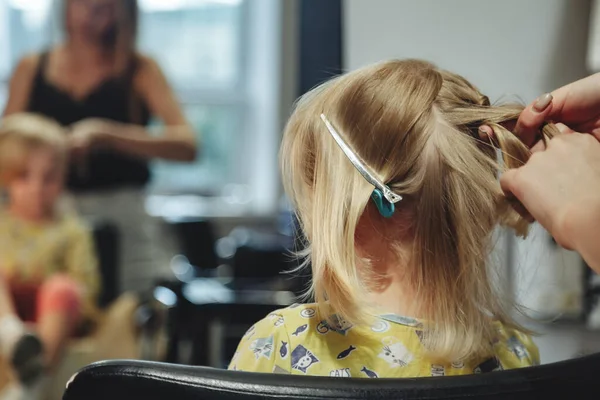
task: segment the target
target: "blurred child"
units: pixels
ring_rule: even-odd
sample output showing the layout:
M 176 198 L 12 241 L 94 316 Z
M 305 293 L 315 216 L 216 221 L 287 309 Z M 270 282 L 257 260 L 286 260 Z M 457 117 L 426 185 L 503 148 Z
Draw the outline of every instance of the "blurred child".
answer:
M 26 384 L 34 382 L 46 370 L 56 365 L 65 344 L 83 317 L 93 312 L 99 281 L 91 237 L 85 225 L 74 215 L 58 208 L 62 192 L 67 158 L 66 134 L 59 125 L 44 117 L 26 113 L 12 115 L 0 120 L 0 183 L 7 199 L 0 210 L 0 355 L 11 361 L 18 377 Z
M 529 366 L 539 363 L 538 350 L 525 330 L 514 321 L 500 294 L 495 289 L 486 264 L 492 248 L 492 231 L 500 222 L 524 234 L 528 224 L 511 209 L 499 186 L 496 144 L 502 150 L 506 167 L 516 166 L 528 159 L 530 150 L 506 128 L 517 119 L 523 107 L 519 105 L 490 106 L 489 99 L 463 78 L 418 60 L 381 62 L 338 77 L 309 92 L 299 102 L 285 129 L 281 151 L 283 182 L 297 212 L 308 244 L 305 254 L 313 272 L 312 292 L 317 303 L 292 306 L 275 312 L 253 326 L 242 339 L 229 369 L 290 374 L 373 378 L 460 375 Z M 477 129 L 484 124 L 494 128 L 495 141 L 481 139 Z

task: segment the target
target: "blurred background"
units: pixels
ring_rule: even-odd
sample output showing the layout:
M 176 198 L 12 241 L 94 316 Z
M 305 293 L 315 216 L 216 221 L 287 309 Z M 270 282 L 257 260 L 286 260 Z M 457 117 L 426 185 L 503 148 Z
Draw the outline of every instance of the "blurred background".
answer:
M 160 268 L 131 274 L 118 263 L 118 232 L 105 227 L 96 247 L 103 264 L 105 306 L 125 292 L 140 293 L 148 307 L 135 313 L 136 322 L 148 338 L 138 357 L 225 367 L 240 337 L 252 323 L 274 309 L 293 303 L 306 285 L 307 272 L 298 277 L 280 273 L 297 266 L 290 254 L 298 242 L 296 228 L 279 180 L 277 153 L 283 127 L 296 98 L 327 78 L 387 58 L 422 58 L 466 77 L 493 101 L 514 99 L 527 103 L 542 94 L 600 69 L 600 17 L 592 0 L 528 0 L 526 8 L 520 0 L 419 0 L 138 0 L 140 15 L 138 50 L 154 58 L 161 66 L 202 146 L 193 163 L 151 162 L 152 179 L 145 192 L 144 212 L 161 223 L 161 239 L 155 243 L 172 259 Z M 526 241 L 517 240 L 509 232 L 499 231 L 493 262 L 500 266 L 499 283 L 523 305 L 528 315 L 544 322 L 529 322 L 543 334 L 538 340 L 543 362 L 558 361 L 600 348 L 599 317 L 595 316 L 594 283 L 578 255 L 559 249 L 545 232 L 537 227 Z M 60 2 L 49 0 L 0 0 L 0 110 L 4 107 L 12 70 L 24 54 L 43 51 L 63 39 Z
M 293 89 L 281 85 L 284 80 L 292 80 L 282 67 L 284 52 L 293 53 L 283 42 L 282 9 L 288 6 L 274 2 L 234 0 L 212 1 L 208 0 L 167 2 L 156 0 L 140 0 L 139 4 L 140 18 L 138 49 L 156 60 L 162 68 L 183 106 L 187 117 L 198 133 L 202 132 L 203 153 L 194 164 L 182 166 L 162 163 L 153 164 L 153 180 L 149 190 L 152 194 L 196 194 L 206 196 L 224 196 L 239 202 L 236 207 L 205 206 L 199 210 L 177 211 L 177 207 L 167 207 L 170 214 L 198 213 L 217 216 L 266 215 L 274 211 L 278 192 L 275 158 L 279 125 L 283 117 L 280 99 L 287 96 L 288 108 Z M 7 94 L 7 82 L 16 63 L 26 54 L 43 51 L 63 39 L 63 10 L 61 2 L 52 0 L 1 0 L 0 5 L 0 59 L 0 105 L 4 105 Z M 159 206 L 153 212 L 159 213 Z

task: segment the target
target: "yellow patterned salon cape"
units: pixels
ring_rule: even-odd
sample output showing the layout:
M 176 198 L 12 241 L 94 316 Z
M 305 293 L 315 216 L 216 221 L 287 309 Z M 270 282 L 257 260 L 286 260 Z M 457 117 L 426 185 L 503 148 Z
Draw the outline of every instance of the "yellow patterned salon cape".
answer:
M 423 325 L 417 320 L 396 315 L 383 315 L 369 328 L 356 329 L 341 319 L 336 327 L 317 317 L 315 304 L 293 306 L 272 313 L 249 329 L 242 339 L 228 369 L 234 370 L 302 375 L 345 377 L 383 378 L 463 375 L 530 366 L 539 364 L 539 351 L 529 336 L 498 324 L 498 335 L 494 347 L 494 353 L 488 357 L 466 362 L 458 362 L 443 364 L 433 364 L 423 359 L 424 348 L 421 342 Z

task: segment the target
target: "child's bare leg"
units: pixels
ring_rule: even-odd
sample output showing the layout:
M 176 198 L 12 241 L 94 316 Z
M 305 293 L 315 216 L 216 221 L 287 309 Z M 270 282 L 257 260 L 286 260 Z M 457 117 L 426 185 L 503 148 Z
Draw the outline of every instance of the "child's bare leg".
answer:
M 66 275 L 56 275 L 43 284 L 38 295 L 38 312 L 37 331 L 44 345 L 46 365 L 50 368 L 56 367 L 66 343 L 71 335 L 80 317 L 81 295 L 79 284 Z
M 6 316 L 16 316 L 16 314 L 13 303 L 12 299 L 5 281 L 4 277 L 0 273 L 0 319 Z
M 0 273 L 0 354 L 6 357 L 11 357 L 16 343 L 25 332 L 25 327 L 17 315 L 15 309 L 12 296 L 4 277 Z
M 2 275 L 0 275 L 0 355 L 10 362 L 20 381 L 24 383 L 28 384 L 34 381 L 39 377 L 43 370 L 43 365 L 41 360 L 42 346 L 39 339 L 33 334 L 28 332 L 24 324 L 17 316 L 12 297 L 7 283 Z

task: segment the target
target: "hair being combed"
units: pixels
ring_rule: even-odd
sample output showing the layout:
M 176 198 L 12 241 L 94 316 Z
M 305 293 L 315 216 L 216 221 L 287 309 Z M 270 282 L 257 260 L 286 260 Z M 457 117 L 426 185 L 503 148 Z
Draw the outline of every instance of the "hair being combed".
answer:
M 506 126 L 507 122 L 515 121 L 524 107 L 518 104 L 490 105 L 488 98 L 462 77 L 417 60 L 394 60 L 366 67 L 334 79 L 312 90 L 299 101 L 286 127 L 280 154 L 284 186 L 294 205 L 307 240 L 306 263 L 312 264 L 313 276 L 312 291 L 320 311 L 327 315 L 335 313 L 354 323 L 365 322 L 370 311 L 365 303 L 368 289 L 364 268 L 359 272 L 355 243 L 356 226 L 368 203 L 373 188 L 355 169 L 337 145 L 320 119 L 323 112 L 358 154 L 392 190 L 406 199 L 396 205 L 404 215 L 409 215 L 413 234 L 410 266 L 408 276 L 424 320 L 434 322 L 427 326 L 426 347 L 437 357 L 448 360 L 457 360 L 489 352 L 495 332 L 492 318 L 517 328 L 492 284 L 485 264 L 492 249 L 492 231 L 498 223 L 514 228 L 520 235 L 526 234 L 527 224 L 508 204 L 497 180 L 500 168 L 495 147 L 490 143 L 486 145 L 479 139 L 478 128 L 485 123 L 492 128 L 506 168 L 521 166 L 528 158 L 531 152 Z M 552 135 L 554 127 L 549 126 L 546 131 Z
M 17 113 L 0 119 L 0 185 L 5 185 L 13 178 L 20 173 L 26 164 L 28 155 L 34 150 L 40 148 L 50 148 L 56 153 L 58 163 L 66 164 L 67 158 L 67 151 L 66 132 L 58 123 L 46 117 L 31 113 Z

